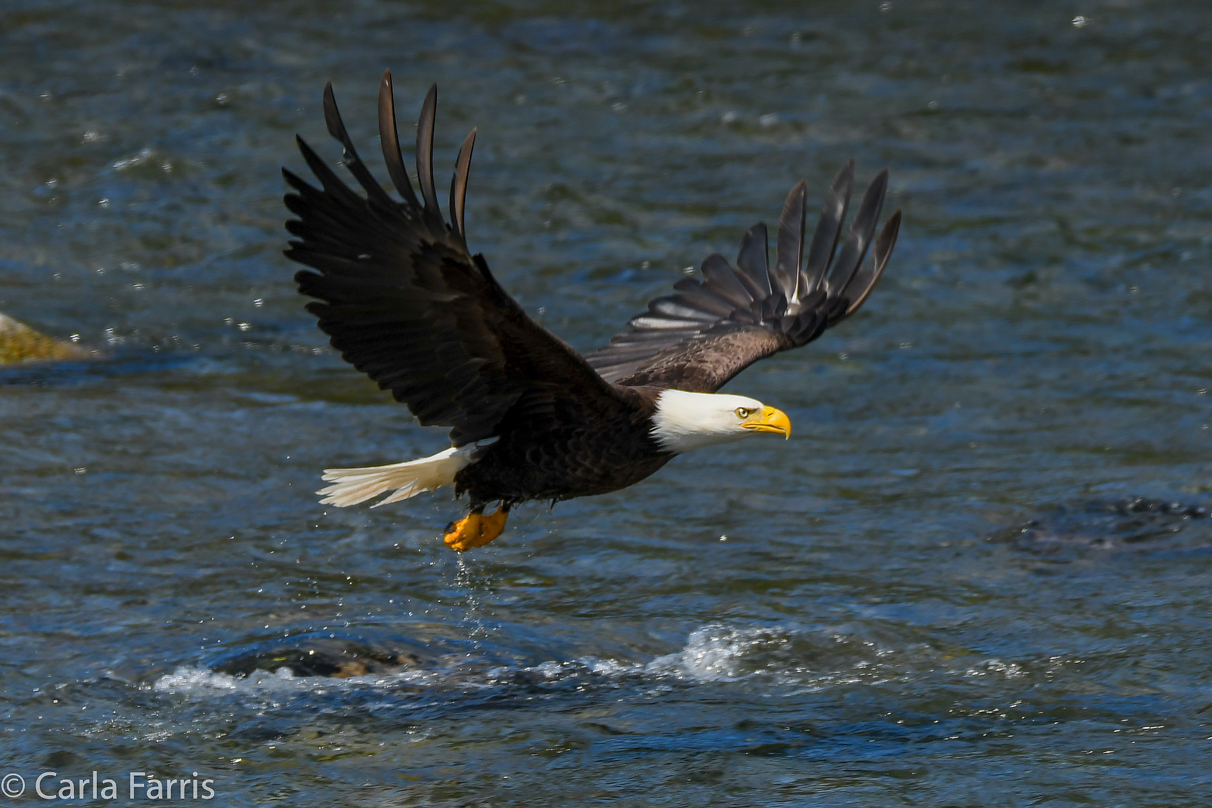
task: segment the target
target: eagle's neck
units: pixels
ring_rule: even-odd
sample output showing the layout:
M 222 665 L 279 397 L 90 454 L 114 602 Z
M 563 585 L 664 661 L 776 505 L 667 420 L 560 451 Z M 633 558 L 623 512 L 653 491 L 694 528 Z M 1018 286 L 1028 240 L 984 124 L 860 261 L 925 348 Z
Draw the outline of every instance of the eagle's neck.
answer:
M 664 390 L 656 399 L 652 422 L 651 435 L 664 451 L 679 453 L 736 440 L 746 436 L 746 432 L 740 429 L 735 411 L 739 407 L 761 410 L 761 403 L 748 397 L 725 394 L 698 393 L 676 390 Z

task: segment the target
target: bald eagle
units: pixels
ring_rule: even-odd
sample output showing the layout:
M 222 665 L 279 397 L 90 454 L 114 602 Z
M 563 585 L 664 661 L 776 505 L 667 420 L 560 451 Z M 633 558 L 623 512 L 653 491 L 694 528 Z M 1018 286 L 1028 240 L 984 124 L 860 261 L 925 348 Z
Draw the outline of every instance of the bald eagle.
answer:
M 303 158 L 320 183 L 318 189 L 284 168 L 292 240 L 285 255 L 308 267 L 294 277 L 310 311 L 342 357 L 404 403 L 421 424 L 450 427 L 451 447 L 430 457 L 391 465 L 325 470 L 322 503 L 346 507 L 389 493 L 378 506 L 449 485 L 469 499 L 469 513 L 446 528 L 445 543 L 458 552 L 485 545 L 501 534 L 510 508 L 529 499 L 557 501 L 611 492 L 640 482 L 682 452 L 758 434 L 790 435 L 790 421 L 782 411 L 749 397 L 715 392 L 739 372 L 761 358 L 806 344 L 860 309 L 887 265 L 899 230 L 900 210 L 887 219 L 866 263 L 887 188 L 887 168 L 872 180 L 846 233 L 842 230 L 854 177 L 853 160 L 840 169 L 828 190 L 812 242 L 805 243 L 806 187 L 802 180 L 790 191 L 778 225 L 775 262 L 769 263 L 766 225 L 747 230 L 734 266 L 715 253 L 701 265 L 702 280 L 682 278 L 670 295 L 656 298 L 604 347 L 583 356 L 531 318 L 494 278 L 483 256 L 467 247 L 464 207 L 475 128 L 459 149 L 449 195 L 450 221 L 441 212 L 431 167 L 437 86 L 431 88 L 420 110 L 415 154 L 419 196 L 412 186 L 399 146 L 390 71 L 381 80 L 377 110 L 383 157 L 399 200 L 388 194 L 361 161 L 339 115 L 330 83 L 324 88 L 323 107 L 328 133 L 343 146 L 343 163 L 365 192 L 358 195 L 299 137 Z

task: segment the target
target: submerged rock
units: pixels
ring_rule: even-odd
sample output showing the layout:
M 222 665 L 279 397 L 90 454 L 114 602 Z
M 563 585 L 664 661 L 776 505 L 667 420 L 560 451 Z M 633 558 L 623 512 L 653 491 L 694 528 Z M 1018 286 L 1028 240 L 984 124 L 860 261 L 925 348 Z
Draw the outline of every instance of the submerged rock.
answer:
M 93 356 L 93 351 L 73 343 L 54 339 L 4 314 L 0 314 L 0 365 L 8 365 L 39 361 L 56 361 L 85 359 Z
M 1212 545 L 1212 523 L 1208 509 L 1192 504 L 1139 497 L 1118 500 L 1089 502 L 1079 506 L 1058 506 L 1048 512 L 1019 525 L 998 531 L 989 537 L 991 541 L 1005 542 L 1024 552 L 1058 561 L 1066 561 L 1096 553 L 1123 553 L 1186 549 Z
M 244 677 L 258 670 L 272 672 L 285 668 L 295 676 L 317 676 L 343 678 L 397 672 L 422 666 L 431 660 L 433 654 L 426 645 L 402 640 L 373 640 L 354 636 L 310 633 L 268 642 L 231 653 L 214 661 L 209 667 L 217 672 Z

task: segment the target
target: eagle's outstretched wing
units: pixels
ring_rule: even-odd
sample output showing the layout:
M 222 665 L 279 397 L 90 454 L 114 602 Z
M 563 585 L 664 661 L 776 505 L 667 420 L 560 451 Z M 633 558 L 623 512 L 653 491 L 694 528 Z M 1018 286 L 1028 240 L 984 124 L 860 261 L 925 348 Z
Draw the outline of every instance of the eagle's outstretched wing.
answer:
M 627 330 L 615 336 L 608 345 L 585 357 L 604 379 L 622 386 L 649 386 L 712 393 L 753 362 L 777 352 L 802 346 L 856 311 L 863 304 L 886 267 L 899 230 L 900 210 L 890 217 L 874 244 L 872 262 L 863 261 L 874 236 L 887 188 L 888 170 L 881 171 L 870 184 L 841 246 L 837 249 L 853 183 L 853 160 L 838 172 L 826 198 L 805 262 L 806 185 L 802 180 L 791 190 L 780 218 L 775 265 L 768 265 L 767 227 L 760 223 L 745 233 L 734 270 L 720 254 L 710 255 L 701 266 L 703 281 L 686 278 L 674 284 L 675 293 L 652 300 L 647 311 L 633 318 Z
M 286 224 L 294 239 L 285 255 L 317 271 L 301 270 L 295 276 L 301 293 L 319 299 L 307 305 L 342 356 L 407 405 L 422 424 L 449 426 L 455 446 L 489 438 L 514 406 L 528 416 L 539 416 L 556 401 L 580 401 L 588 407 L 618 397 L 618 392 L 591 369 L 580 355 L 529 317 L 493 278 L 481 254 L 470 255 L 465 238 L 464 203 L 475 129 L 468 135 L 459 153 L 450 192 L 451 223 L 445 221 L 439 206 L 432 173 L 432 144 L 436 105 L 436 85 L 423 104 L 417 131 L 416 166 L 422 198 L 416 196 L 406 172 L 397 137 L 390 71 L 379 86 L 379 124 L 384 160 L 402 202 L 390 197 L 359 159 L 339 115 L 330 84 L 323 93 L 327 130 L 344 148 L 343 161 L 367 196 L 353 192 L 301 138 L 297 142 L 304 158 L 322 186 L 317 189 L 284 168 L 283 175 L 296 192 L 285 195 L 286 206 L 299 218 Z

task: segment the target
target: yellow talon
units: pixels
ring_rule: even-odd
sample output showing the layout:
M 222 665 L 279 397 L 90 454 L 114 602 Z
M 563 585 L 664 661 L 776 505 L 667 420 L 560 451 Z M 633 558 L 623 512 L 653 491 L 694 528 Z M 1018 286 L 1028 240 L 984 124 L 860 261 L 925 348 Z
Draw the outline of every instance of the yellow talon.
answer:
M 470 513 L 456 523 L 449 525 L 445 533 L 444 540 L 447 546 L 458 552 L 463 552 L 472 548 L 484 546 L 498 537 L 503 531 L 509 512 L 502 507 L 488 517 L 478 512 Z

